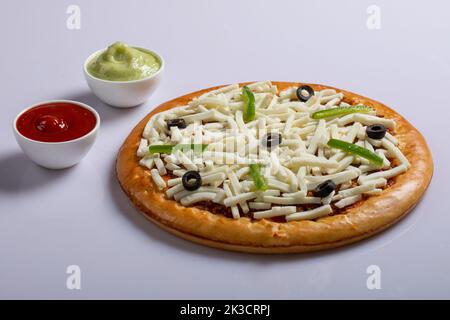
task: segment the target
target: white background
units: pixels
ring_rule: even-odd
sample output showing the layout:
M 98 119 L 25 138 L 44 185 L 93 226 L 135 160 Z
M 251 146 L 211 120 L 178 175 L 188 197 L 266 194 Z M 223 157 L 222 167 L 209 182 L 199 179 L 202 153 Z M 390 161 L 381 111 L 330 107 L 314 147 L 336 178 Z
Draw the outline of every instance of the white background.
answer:
M 444 1 L 245 1 L 181 1 L 99 1 L 10 1 L 2 2 L 0 25 L 1 52 L 0 67 L 0 298 L 295 298 L 450 298 L 450 233 L 448 121 L 449 116 L 450 44 L 449 4 Z M 118 186 L 113 169 L 116 153 L 127 134 L 142 117 L 159 104 L 183 94 L 213 85 L 265 79 L 322 83 L 356 92 L 386 103 L 410 120 L 426 137 L 434 156 L 435 174 L 428 192 L 414 211 L 394 227 L 366 241 L 340 249 L 313 254 L 270 256 L 230 253 L 193 244 L 169 235 L 143 218 L 131 205 Z M 92 150 L 80 164 L 68 170 L 52 171 L 37 167 L 22 154 L 12 135 L 11 121 L 21 109 L 40 101 L 50 99 L 72 99 L 86 102 L 98 110 L 102 119 L 101 132 Z M 119 110 L 106 106 L 91 94 L 82 76 L 82 65 L 87 55 L 117 40 L 159 51 L 166 60 L 163 83 L 147 103 L 135 109 Z M 82 271 L 82 290 L 66 290 L 66 266 L 78 264 Z M 371 263 L 381 267 L 381 290 L 368 290 L 366 269 Z M 81 7 L 81 30 L 68 30 L 66 9 L 72 3 Z M 370 30 L 366 27 L 367 9 L 373 3 L 381 8 L 381 30 Z

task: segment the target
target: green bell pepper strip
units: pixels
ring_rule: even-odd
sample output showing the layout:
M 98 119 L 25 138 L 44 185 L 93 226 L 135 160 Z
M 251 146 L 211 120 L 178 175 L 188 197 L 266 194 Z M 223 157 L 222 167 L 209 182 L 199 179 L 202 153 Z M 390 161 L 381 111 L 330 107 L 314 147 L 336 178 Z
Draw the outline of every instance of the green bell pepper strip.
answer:
M 354 113 L 368 113 L 372 111 L 373 111 L 373 109 L 364 105 L 355 105 L 357 106 L 343 107 L 339 107 L 328 109 L 318 111 L 313 113 L 311 116 L 312 119 L 322 119 L 334 117 L 338 117 Z
M 369 150 L 359 146 L 355 144 L 349 143 L 348 142 L 336 139 L 330 139 L 327 144 L 329 147 L 339 149 L 347 153 L 354 155 L 359 156 L 368 160 L 372 163 L 378 166 L 382 166 L 384 162 L 382 158 L 375 153 Z
M 176 151 L 177 150 L 187 150 L 185 149 L 197 151 L 201 150 L 202 153 L 205 150 L 208 145 L 206 144 L 178 144 L 176 145 L 150 145 L 149 148 L 149 153 L 152 154 L 159 153 L 166 154 L 170 154 Z
M 245 122 L 249 122 L 254 120 L 256 112 L 255 107 L 255 97 L 252 91 L 246 86 L 244 86 L 242 90 L 242 98 L 244 102 L 244 112 L 243 117 Z
M 267 190 L 267 184 L 265 179 L 261 173 L 261 166 L 258 164 L 251 164 L 249 165 L 250 169 L 250 174 L 254 183 L 256 189 L 260 191 L 264 191 Z

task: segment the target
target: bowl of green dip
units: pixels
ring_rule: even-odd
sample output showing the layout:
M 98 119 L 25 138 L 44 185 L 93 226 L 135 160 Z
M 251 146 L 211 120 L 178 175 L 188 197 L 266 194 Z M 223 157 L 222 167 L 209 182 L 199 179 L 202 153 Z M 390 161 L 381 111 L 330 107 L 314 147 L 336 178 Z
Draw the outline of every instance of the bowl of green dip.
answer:
M 160 55 L 154 51 L 143 48 L 128 45 L 122 42 L 117 42 L 106 48 L 95 52 L 87 58 L 84 64 L 84 75 L 89 86 L 95 95 L 104 102 L 112 106 L 124 108 L 136 106 L 145 102 L 156 89 L 161 79 L 161 74 L 164 68 L 164 61 Z

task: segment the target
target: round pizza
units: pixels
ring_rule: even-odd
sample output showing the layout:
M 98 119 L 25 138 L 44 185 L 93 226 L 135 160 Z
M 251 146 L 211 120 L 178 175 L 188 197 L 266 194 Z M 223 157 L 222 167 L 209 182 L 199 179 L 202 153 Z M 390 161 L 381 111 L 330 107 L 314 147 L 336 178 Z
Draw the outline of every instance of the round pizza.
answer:
M 409 212 L 423 195 L 431 180 L 433 169 L 431 153 L 422 135 L 399 114 L 381 103 L 350 92 L 322 85 L 286 82 L 262 82 L 228 85 L 203 90 L 183 96 L 162 104 L 145 117 L 132 131 L 119 151 L 116 165 L 117 177 L 125 193 L 147 218 L 166 230 L 185 239 L 213 247 L 237 251 L 260 253 L 284 253 L 314 251 L 336 247 L 355 242 L 382 231 L 396 222 Z

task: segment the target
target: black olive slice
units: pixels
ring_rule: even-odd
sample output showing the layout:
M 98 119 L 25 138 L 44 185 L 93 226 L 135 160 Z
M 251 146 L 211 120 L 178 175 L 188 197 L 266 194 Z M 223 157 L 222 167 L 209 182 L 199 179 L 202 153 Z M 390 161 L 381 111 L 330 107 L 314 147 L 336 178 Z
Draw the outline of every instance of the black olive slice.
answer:
M 274 132 L 273 133 L 269 133 L 263 136 L 262 141 L 263 146 L 268 149 L 270 150 L 281 144 L 282 140 L 282 138 L 281 134 Z
M 168 129 L 170 130 L 170 127 L 177 127 L 181 129 L 182 129 L 186 128 L 186 124 L 185 120 L 180 118 L 175 118 L 177 119 L 172 119 L 166 120 Z
M 367 126 L 366 131 L 367 136 L 372 139 L 376 139 L 378 140 L 383 138 L 386 134 L 387 129 L 386 128 L 384 125 L 380 124 L 375 124 Z
M 189 191 L 193 191 L 198 189 L 202 184 L 202 180 L 200 174 L 196 171 L 187 171 L 182 177 L 182 183 L 185 189 Z
M 313 190 L 313 194 L 315 197 L 319 197 L 322 198 L 327 196 L 333 192 L 336 188 L 336 184 L 331 180 L 326 180 L 326 181 L 320 184 Z
M 314 90 L 310 86 L 304 85 L 297 88 L 296 93 L 297 96 L 300 101 L 305 102 L 309 100 L 313 95 L 314 97 Z M 305 92 L 306 90 L 306 94 Z

